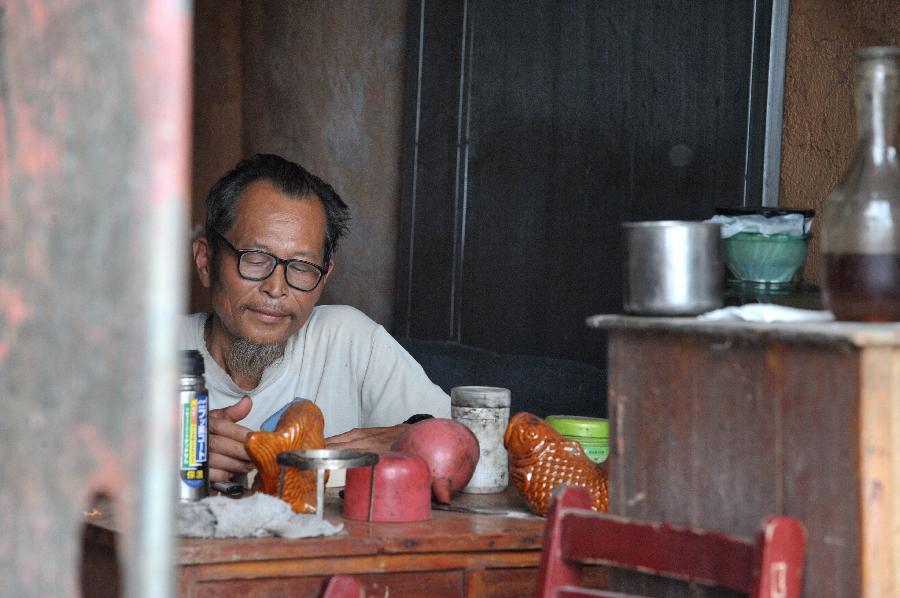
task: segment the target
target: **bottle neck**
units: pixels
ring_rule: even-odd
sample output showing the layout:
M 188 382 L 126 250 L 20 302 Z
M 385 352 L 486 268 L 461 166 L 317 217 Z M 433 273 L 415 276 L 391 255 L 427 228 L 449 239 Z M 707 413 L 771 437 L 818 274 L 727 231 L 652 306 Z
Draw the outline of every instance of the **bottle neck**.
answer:
M 870 58 L 859 64 L 856 88 L 857 126 L 859 146 L 869 160 L 878 164 L 897 158 L 897 143 L 898 109 L 900 105 L 900 67 L 894 58 Z

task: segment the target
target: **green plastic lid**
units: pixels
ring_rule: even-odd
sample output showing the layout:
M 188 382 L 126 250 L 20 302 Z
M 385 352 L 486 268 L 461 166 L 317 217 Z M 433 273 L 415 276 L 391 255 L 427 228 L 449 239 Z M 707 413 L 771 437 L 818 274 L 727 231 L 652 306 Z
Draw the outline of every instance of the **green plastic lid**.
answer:
M 547 423 L 562 435 L 567 436 L 583 438 L 608 438 L 609 434 L 609 424 L 607 419 L 578 416 L 553 415 L 545 418 Z

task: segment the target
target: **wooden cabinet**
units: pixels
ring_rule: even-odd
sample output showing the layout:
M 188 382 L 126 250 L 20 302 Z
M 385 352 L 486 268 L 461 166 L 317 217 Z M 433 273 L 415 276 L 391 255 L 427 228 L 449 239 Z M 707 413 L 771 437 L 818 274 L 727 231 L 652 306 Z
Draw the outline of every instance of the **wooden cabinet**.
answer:
M 181 578 L 182 588 L 188 588 L 181 595 L 197 598 L 270 598 L 274 597 L 309 598 L 320 598 L 323 589 L 328 577 L 319 575 L 266 577 L 261 579 L 243 580 L 238 579 L 216 580 L 191 579 L 185 571 Z M 433 596 L 463 596 L 464 576 L 462 571 L 435 573 L 430 572 L 358 574 L 354 576 L 362 583 L 367 596 L 421 596 L 427 594 Z
M 318 597 L 328 577 L 337 573 L 352 575 L 363 582 L 367 596 L 416 597 L 520 597 L 534 594 L 545 519 L 530 515 L 512 487 L 503 495 L 457 495 L 454 504 L 515 510 L 514 516 L 435 511 L 430 521 L 407 523 L 372 523 L 344 520 L 345 531 L 331 537 L 288 540 L 279 538 L 207 539 L 181 539 L 177 553 L 177 595 L 187 597 Z M 88 523 L 85 536 L 82 590 L 86 597 L 116 596 L 120 594 L 115 557 L 119 539 L 108 513 Z M 341 522 L 338 499 L 333 498 L 326 504 L 328 520 Z M 597 584 L 603 584 L 602 570 L 592 572 Z
M 606 316 L 591 317 L 588 324 L 609 329 L 611 447 L 610 510 L 615 513 L 696 526 L 748 536 L 753 534 L 763 516 L 783 513 L 800 519 L 809 531 L 804 594 L 812 598 L 859 596 L 880 597 L 897 595 L 900 584 L 900 325 L 826 324 L 759 324 Z

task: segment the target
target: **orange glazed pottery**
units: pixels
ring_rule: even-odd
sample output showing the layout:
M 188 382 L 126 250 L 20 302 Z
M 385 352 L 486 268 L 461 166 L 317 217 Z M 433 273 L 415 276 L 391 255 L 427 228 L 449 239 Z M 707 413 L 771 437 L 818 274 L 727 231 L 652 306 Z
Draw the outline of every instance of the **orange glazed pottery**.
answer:
M 608 504 L 607 470 L 589 459 L 578 442 L 567 440 L 542 419 L 526 412 L 520 412 L 512 417 L 504 435 L 504 443 L 509 455 L 510 477 L 531 511 L 539 515 L 545 515 L 549 509 L 552 491 L 561 484 L 586 487 L 591 493 L 593 510 L 606 512 Z
M 285 467 L 284 487 L 279 495 L 279 482 L 281 467 L 277 462 L 277 456 L 280 452 L 311 449 L 321 449 L 325 448 L 324 433 L 324 418 L 319 408 L 309 400 L 299 400 L 291 404 L 285 411 L 279 420 L 273 432 L 251 432 L 245 441 L 245 446 L 248 454 L 258 470 L 253 486 L 253 490 L 279 497 L 291 505 L 293 511 L 299 513 L 316 513 L 316 471 L 303 471 L 290 467 Z

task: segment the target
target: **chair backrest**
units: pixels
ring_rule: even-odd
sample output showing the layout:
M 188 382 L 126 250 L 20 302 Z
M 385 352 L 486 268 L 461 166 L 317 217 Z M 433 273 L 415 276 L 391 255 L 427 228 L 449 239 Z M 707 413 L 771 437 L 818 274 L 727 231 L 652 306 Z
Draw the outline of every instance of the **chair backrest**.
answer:
M 617 597 L 622 594 L 579 588 L 582 566 L 589 564 L 629 569 L 708 585 L 745 593 L 754 598 L 791 598 L 800 597 L 806 533 L 800 521 L 786 516 L 771 517 L 765 521 L 756 541 L 724 534 L 660 523 L 644 522 L 592 511 L 590 494 L 585 488 L 561 487 L 556 493 L 547 518 L 540 568 L 537 595 L 542 598 L 569 596 Z
M 356 579 L 347 575 L 333 575 L 327 582 L 320 598 L 364 598 L 365 594 L 362 584 Z

